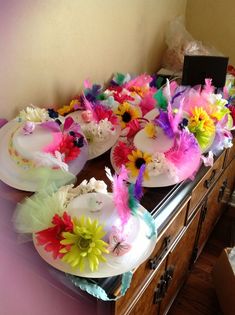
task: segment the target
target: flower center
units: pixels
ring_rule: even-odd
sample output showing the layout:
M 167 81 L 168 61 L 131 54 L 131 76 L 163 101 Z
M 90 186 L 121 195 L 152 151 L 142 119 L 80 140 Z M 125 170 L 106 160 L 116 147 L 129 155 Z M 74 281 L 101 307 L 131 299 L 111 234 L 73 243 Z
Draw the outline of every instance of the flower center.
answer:
M 131 118 L 131 114 L 129 112 L 125 112 L 122 116 L 123 123 L 124 122 L 126 123 L 130 122 Z
M 89 248 L 90 244 L 92 241 L 91 239 L 86 239 L 82 237 L 79 238 L 81 239 L 79 239 L 77 244 L 79 248 L 79 249 L 84 250 L 85 250 Z
M 145 159 L 143 158 L 137 158 L 135 161 L 135 165 L 137 169 L 140 169 L 142 165 L 146 163 Z

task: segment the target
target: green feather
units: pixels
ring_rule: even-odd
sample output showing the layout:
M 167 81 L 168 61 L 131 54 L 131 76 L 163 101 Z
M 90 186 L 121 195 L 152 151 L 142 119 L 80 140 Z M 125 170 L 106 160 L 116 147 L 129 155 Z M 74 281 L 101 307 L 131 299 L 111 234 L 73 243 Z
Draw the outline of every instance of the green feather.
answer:
M 136 214 L 137 216 L 138 205 L 138 201 L 135 199 L 134 194 L 134 184 L 130 184 L 128 188 L 129 195 L 129 199 L 128 201 L 129 207 L 131 210 L 131 214 L 135 216 Z
M 164 78 L 160 76 L 158 77 L 157 78 L 156 83 L 156 87 L 159 89 L 163 84 Z
M 115 82 L 119 85 L 122 85 L 123 84 L 125 79 L 125 75 L 120 73 L 117 73 L 114 78 Z
M 157 104 L 162 110 L 166 111 L 167 109 L 167 101 L 164 95 L 163 94 L 162 89 L 160 89 L 154 94 L 154 98 L 157 102 Z

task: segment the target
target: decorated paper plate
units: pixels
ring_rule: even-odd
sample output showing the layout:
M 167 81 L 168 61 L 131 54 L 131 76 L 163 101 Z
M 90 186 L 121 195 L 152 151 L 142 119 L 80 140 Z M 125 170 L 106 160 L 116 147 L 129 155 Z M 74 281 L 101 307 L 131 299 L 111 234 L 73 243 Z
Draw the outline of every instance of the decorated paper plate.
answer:
M 110 149 L 116 142 L 119 137 L 121 129 L 116 115 L 114 115 L 112 111 L 105 106 L 100 103 L 99 104 L 91 103 L 85 100 L 86 110 L 79 110 L 69 114 L 73 119 L 81 125 L 82 132 L 83 132 L 87 140 L 88 144 L 88 160 L 98 157 Z
M 156 229 L 154 220 L 148 212 L 139 204 L 138 199 L 142 193 L 139 186 L 128 188 L 125 181 L 126 177 L 126 171 L 122 169 L 120 176 L 113 176 L 113 194 L 107 193 L 106 186 L 103 181 L 97 181 L 93 178 L 89 182 L 85 181 L 77 187 L 65 186 L 54 192 L 40 193 L 32 197 L 19 206 L 14 217 L 17 230 L 22 233 L 33 233 L 33 239 L 34 245 L 40 256 L 48 263 L 57 269 L 76 276 L 98 278 L 114 276 L 127 272 L 137 267 L 149 257 L 155 247 L 156 237 Z
M 83 167 L 87 159 L 87 144 L 79 126 L 71 120 L 64 121 L 64 123 L 58 122 L 52 119 L 48 120 L 41 119 L 35 119 L 36 111 L 40 111 L 44 112 L 44 110 L 34 108 L 28 120 L 24 120 L 27 118 L 20 116 L 4 125 L 0 130 L 1 141 L 0 146 L 1 150 L 0 161 L 0 179 L 10 186 L 19 189 L 29 191 L 36 191 L 40 189 L 45 185 L 48 185 L 54 182 L 59 186 L 69 183 L 75 180 L 75 175 L 79 173 Z
M 198 144 L 193 134 L 184 129 L 180 130 L 178 127 L 179 120 L 177 116 L 169 116 L 170 113 L 155 109 L 145 115 L 146 122 L 143 128 L 141 125 L 130 133 L 133 137 L 128 137 L 118 141 L 111 151 L 111 164 L 118 174 L 123 163 L 129 172 L 129 182 L 135 182 L 141 167 L 144 163 L 145 167 L 143 186 L 148 187 L 160 187 L 173 185 L 193 176 L 200 166 L 200 162 L 201 152 Z
M 228 102 L 221 93 L 215 94 L 215 87 L 212 86 L 212 79 L 206 79 L 204 86 L 192 88 L 187 88 L 179 93 L 176 93 L 176 97 L 173 97 L 172 107 L 177 108 L 182 101 L 184 116 L 188 130 L 194 135 L 198 142 L 202 152 L 202 154 L 211 150 L 215 153 L 219 147 L 220 150 L 227 146 L 228 140 L 232 138 L 230 131 L 229 133 L 230 113 L 228 106 Z

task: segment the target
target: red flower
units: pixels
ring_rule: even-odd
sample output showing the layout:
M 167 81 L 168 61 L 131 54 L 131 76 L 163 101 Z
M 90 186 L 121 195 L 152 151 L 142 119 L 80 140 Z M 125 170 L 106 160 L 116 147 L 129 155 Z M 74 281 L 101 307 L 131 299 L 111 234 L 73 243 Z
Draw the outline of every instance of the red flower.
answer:
M 77 158 L 77 157 L 80 153 L 80 148 L 75 145 L 74 142 L 74 137 L 68 134 L 64 134 L 61 142 L 59 146 L 58 151 L 62 154 L 64 154 L 64 162 L 67 163 Z
M 44 246 L 44 248 L 47 252 L 51 252 L 53 253 L 53 257 L 54 259 L 58 258 L 62 258 L 64 254 L 60 254 L 60 250 L 65 247 L 64 245 L 60 244 L 60 242 L 63 238 L 61 233 L 66 231 L 72 232 L 73 228 L 73 224 L 71 220 L 71 217 L 65 212 L 64 212 L 62 217 L 57 214 L 53 216 L 52 222 L 54 226 L 36 233 L 36 238 L 38 242 L 38 244 Z
M 129 95 L 128 95 L 124 92 L 123 94 L 123 87 L 119 86 L 113 86 L 108 89 L 112 91 L 113 91 L 113 96 L 115 101 L 117 101 L 117 102 L 122 104 L 123 102 L 134 101 L 134 98 Z
M 116 115 L 114 115 L 113 111 L 109 109 L 104 107 L 105 106 L 99 105 L 98 104 L 94 106 L 95 117 L 96 115 L 97 119 L 98 122 L 105 119 L 106 117 L 108 121 L 110 121 L 113 125 L 117 125 L 118 123 L 118 119 Z
M 128 161 L 128 160 L 127 156 L 132 153 L 133 147 L 129 147 L 123 142 L 119 141 L 119 142 L 115 148 L 114 149 L 113 154 L 113 158 L 116 165 L 119 169 L 122 165 L 125 165 Z

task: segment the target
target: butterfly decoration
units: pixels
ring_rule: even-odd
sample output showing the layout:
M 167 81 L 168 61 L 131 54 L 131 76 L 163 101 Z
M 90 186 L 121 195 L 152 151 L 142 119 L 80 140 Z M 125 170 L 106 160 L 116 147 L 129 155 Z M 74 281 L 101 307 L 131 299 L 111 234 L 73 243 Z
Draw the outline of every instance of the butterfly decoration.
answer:
M 131 248 L 131 245 L 125 242 L 125 240 L 121 234 L 116 231 L 113 232 L 112 231 L 109 237 L 109 244 L 108 249 L 110 254 L 116 256 L 122 256 L 128 252 Z

